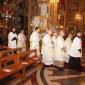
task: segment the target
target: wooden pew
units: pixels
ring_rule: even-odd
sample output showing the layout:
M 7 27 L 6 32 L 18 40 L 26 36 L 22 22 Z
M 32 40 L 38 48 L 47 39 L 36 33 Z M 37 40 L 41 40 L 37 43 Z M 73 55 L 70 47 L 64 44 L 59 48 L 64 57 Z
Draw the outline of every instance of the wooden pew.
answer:
M 18 56 L 20 55 L 17 54 L 15 55 L 13 55 L 6 57 L 0 59 L 1 68 L 0 69 L 0 79 L 2 79 L 8 76 L 12 75 L 20 70 L 22 70 L 24 66 L 19 62 L 18 61 Z M 8 65 L 6 64 L 10 62 L 12 61 L 12 63 Z M 4 64 L 6 66 L 1 66 Z
M 1 80 L 9 76 L 12 76 L 21 70 L 22 70 L 22 74 L 25 74 L 25 71 L 26 67 L 27 67 L 35 63 L 40 59 L 35 57 L 37 57 L 36 54 L 36 50 L 29 50 L 21 53 L 18 53 L 14 55 L 12 55 L 5 57 L 0 58 L 0 68 L 1 66 L 0 71 L 0 80 Z M 34 54 L 30 59 L 29 55 L 32 53 L 34 53 Z M 8 62 L 11 62 L 12 60 L 12 64 L 7 65 Z M 22 61 L 19 60 L 22 59 Z M 9 72 L 7 72 L 8 69 Z M 23 59 L 24 58 L 26 59 Z M 35 60 L 35 58 L 36 58 L 36 59 Z M 6 65 L 5 66 L 5 64 L 6 64 Z
M 23 63 L 28 63 L 28 66 L 30 64 L 34 64 L 40 61 L 41 61 L 41 57 L 37 57 L 37 50 L 36 49 L 32 50 L 31 50 L 21 53 L 21 55 L 19 59 L 24 58 L 26 59 L 21 62 Z
M 3 50 L 7 49 L 7 46 L 1 45 L 0 46 L 0 51 Z
M 7 51 L 10 52 L 12 53 L 10 54 L 14 54 L 15 50 L 16 52 L 17 53 L 22 51 L 22 48 L 7 48 Z
M 6 50 L 1 50 L 0 53 L 0 57 L 3 57 L 5 55 L 10 55 L 8 54 L 13 55 L 15 51 L 17 52 L 21 52 L 22 48 L 13 48 L 15 49 L 9 48 L 4 49 Z
M 0 45 L 0 58 L 2 55 L 2 51 L 7 49 L 7 46 Z

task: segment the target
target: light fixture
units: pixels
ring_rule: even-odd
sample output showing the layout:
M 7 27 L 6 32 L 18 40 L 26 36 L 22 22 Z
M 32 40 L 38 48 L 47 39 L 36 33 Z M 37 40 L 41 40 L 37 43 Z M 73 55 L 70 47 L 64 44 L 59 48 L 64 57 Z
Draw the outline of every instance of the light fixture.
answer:
M 49 0 L 53 3 L 58 3 L 60 1 L 58 0 Z
M 2 14 L 2 18 L 6 20 L 6 22 L 10 19 L 12 18 L 12 14 L 13 14 L 11 9 L 9 8 L 3 8 Z
M 59 27 L 62 29 L 65 27 L 62 25 Z
M 77 21 L 81 21 L 82 19 L 80 14 L 78 12 L 75 16 L 75 20 Z

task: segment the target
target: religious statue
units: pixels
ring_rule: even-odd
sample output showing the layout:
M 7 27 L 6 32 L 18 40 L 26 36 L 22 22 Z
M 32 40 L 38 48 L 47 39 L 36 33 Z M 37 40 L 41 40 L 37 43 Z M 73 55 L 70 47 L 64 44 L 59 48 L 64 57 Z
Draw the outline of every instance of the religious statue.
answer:
M 44 4 L 40 4 L 39 6 L 41 9 L 41 16 L 47 16 L 48 12 L 48 4 L 46 3 L 42 3 Z
M 43 28 L 47 29 L 47 18 L 46 18 L 44 19 L 43 20 Z
M 41 22 L 38 16 L 35 16 L 33 20 L 32 19 L 32 24 L 34 28 L 39 27 L 41 23 Z

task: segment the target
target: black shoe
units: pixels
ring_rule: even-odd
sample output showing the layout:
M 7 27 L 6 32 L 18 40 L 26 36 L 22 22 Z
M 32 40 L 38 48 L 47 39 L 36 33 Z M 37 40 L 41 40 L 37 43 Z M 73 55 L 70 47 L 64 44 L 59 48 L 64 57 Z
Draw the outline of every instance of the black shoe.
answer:
M 43 65 L 46 67 L 52 67 L 49 65 Z
M 81 69 L 76 70 L 79 72 L 83 72 L 83 70 Z
M 64 71 L 64 69 L 60 67 L 58 67 L 59 71 Z
M 45 66 L 43 66 L 42 69 L 45 69 Z
M 60 71 L 64 71 L 64 68 L 59 67 L 54 65 L 54 67 L 58 69 Z

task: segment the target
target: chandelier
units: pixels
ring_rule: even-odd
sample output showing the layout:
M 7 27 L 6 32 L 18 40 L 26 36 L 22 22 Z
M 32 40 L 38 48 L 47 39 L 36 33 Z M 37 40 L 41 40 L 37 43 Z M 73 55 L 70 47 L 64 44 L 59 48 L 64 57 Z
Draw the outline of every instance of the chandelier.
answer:
M 2 10 L 2 18 L 5 19 L 6 22 L 8 22 L 8 20 L 12 18 L 13 13 L 12 9 L 8 7 L 4 7 Z
M 81 21 L 82 19 L 81 14 L 77 13 L 75 16 L 75 20 L 77 21 Z

